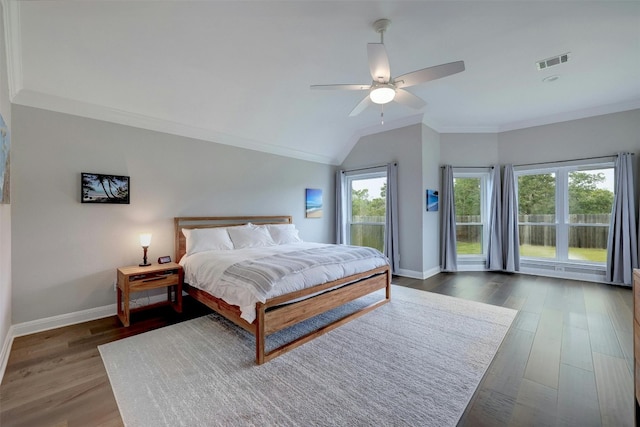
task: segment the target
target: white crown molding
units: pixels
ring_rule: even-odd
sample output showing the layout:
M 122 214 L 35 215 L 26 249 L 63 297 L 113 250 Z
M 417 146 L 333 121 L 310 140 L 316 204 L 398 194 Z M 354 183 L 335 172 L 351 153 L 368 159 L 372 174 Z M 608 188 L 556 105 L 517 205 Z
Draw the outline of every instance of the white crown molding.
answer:
M 501 129 L 497 126 L 440 126 L 436 128 L 431 127 L 436 131 L 441 134 L 464 133 L 499 133 Z
M 572 111 L 564 113 L 559 113 L 543 117 L 508 124 L 501 126 L 499 132 L 503 132 L 563 122 L 597 116 L 632 110 L 636 109 L 640 109 L 640 98 L 634 100 L 584 109 Z
M 421 123 L 423 118 L 423 114 L 419 114 L 389 121 L 385 121 L 385 123 L 373 125 L 357 130 L 350 138 L 338 155 L 336 161 L 332 164 L 337 165 L 341 165 L 354 147 L 362 137 L 385 132 Z
M 12 100 L 14 104 L 44 109 L 114 123 L 191 138 L 263 152 L 271 154 L 324 164 L 335 164 L 335 159 L 329 157 L 264 143 L 223 133 L 208 129 L 201 128 L 118 109 L 29 90 L 20 90 Z
M 425 117 L 422 122 L 440 134 L 463 133 L 499 133 L 528 128 L 558 123 L 626 111 L 640 109 L 640 99 L 629 101 L 562 113 L 558 113 L 541 117 L 499 125 L 483 126 L 473 126 L 441 125 L 435 122 L 429 120 Z
M 358 130 L 356 134 L 358 139 L 365 136 L 382 133 L 393 130 L 402 128 L 423 122 L 423 114 L 416 114 L 386 122 L 383 124 L 378 124 L 366 127 Z
M 17 93 L 22 89 L 23 84 L 21 38 L 20 15 L 20 2 L 16 0 L 1 0 L 3 15 L 5 46 L 7 69 L 7 75 L 10 101 L 13 101 Z

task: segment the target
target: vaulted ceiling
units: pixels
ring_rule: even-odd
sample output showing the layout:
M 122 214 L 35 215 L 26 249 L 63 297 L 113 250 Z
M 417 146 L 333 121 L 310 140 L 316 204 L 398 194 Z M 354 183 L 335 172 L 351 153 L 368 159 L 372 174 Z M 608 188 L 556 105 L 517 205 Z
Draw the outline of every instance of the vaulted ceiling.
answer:
M 421 122 L 442 133 L 459 132 L 498 132 L 613 112 L 640 108 L 640 1 L 325 1 L 303 0 L 275 1 L 28 1 L 2 0 L 8 56 L 11 102 L 330 164 L 339 164 L 362 135 Z M 311 84 L 370 83 L 366 44 L 381 41 L 371 24 L 381 17 L 392 20 L 384 38 L 393 76 L 448 62 L 464 60 L 466 68 L 464 72 L 407 89 L 427 102 L 427 106 L 417 111 L 393 102 L 384 106 L 384 124 L 380 123 L 380 106 L 369 108 L 356 117 L 347 116 L 367 92 L 309 90 Z M 539 72 L 536 61 L 569 52 L 568 62 Z M 553 81 L 542 81 L 550 76 L 559 76 Z

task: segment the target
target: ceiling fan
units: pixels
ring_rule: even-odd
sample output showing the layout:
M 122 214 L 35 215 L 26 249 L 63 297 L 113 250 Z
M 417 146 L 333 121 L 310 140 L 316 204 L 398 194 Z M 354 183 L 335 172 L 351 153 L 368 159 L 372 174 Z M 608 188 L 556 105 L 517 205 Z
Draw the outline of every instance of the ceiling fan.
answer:
M 420 98 L 405 89 L 406 88 L 461 72 L 465 70 L 464 61 L 458 61 L 430 67 L 415 71 L 393 78 L 391 76 L 389 61 L 384 43 L 384 33 L 387 29 L 391 21 L 387 19 L 379 19 L 373 23 L 374 30 L 380 34 L 381 43 L 369 43 L 367 47 L 369 67 L 372 78 L 372 84 L 348 84 L 312 85 L 310 89 L 319 90 L 357 90 L 361 91 L 368 90 L 369 94 L 350 112 L 349 117 L 356 116 L 372 104 L 379 104 L 383 106 L 392 100 L 418 110 L 427 104 Z M 380 116 L 383 117 L 383 109 Z

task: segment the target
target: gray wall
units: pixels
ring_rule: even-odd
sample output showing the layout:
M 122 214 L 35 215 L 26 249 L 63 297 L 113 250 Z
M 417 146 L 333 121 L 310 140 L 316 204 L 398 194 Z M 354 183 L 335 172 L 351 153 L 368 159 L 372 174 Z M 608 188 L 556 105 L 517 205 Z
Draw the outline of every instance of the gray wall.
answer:
M 422 212 L 422 250 L 423 252 L 421 274 L 425 278 L 435 274 L 440 271 L 439 249 L 440 245 L 439 240 L 439 212 L 426 212 L 426 189 L 439 190 L 440 186 L 440 175 L 441 139 L 442 136 L 430 128 L 422 125 L 422 174 L 423 184 L 420 192 L 421 202 L 420 212 Z
M 400 267 L 401 273 L 409 275 L 421 274 L 423 270 L 422 261 L 423 257 L 421 224 L 422 220 L 421 210 L 423 201 L 422 194 L 422 124 L 418 124 L 362 137 L 354 147 L 341 166 L 345 170 L 381 165 L 394 161 L 398 161 L 399 211 Z
M 423 125 L 416 125 L 362 137 L 342 164 L 343 170 L 382 164 L 395 160 L 399 162 L 400 208 L 400 274 L 412 277 L 428 277 L 439 269 L 439 215 L 425 211 L 424 190 L 440 188 L 440 165 L 449 164 L 456 166 L 486 166 L 511 163 L 515 164 L 569 160 L 583 157 L 606 156 L 622 151 L 634 152 L 636 156 L 636 175 L 640 178 L 638 159 L 640 155 L 640 109 L 619 113 L 501 133 L 463 134 L 440 134 Z
M 498 137 L 498 150 L 500 162 L 504 164 L 510 163 L 517 164 L 565 160 L 588 157 L 613 155 L 621 151 L 634 152 L 637 157 L 640 153 L 640 109 L 548 125 L 500 133 Z
M 146 230 L 153 234 L 148 257 L 153 260 L 162 255 L 173 255 L 173 217 L 195 215 L 292 215 L 305 241 L 333 242 L 334 218 L 333 184 L 335 167 L 207 142 L 26 107 L 13 106 L 13 186 L 12 220 L 13 324 L 114 304 L 115 300 L 113 285 L 116 267 L 141 263 L 142 254 L 137 235 Z M 80 172 L 92 172 L 131 176 L 131 205 L 96 205 L 80 203 Z M 324 189 L 325 216 L 319 219 L 304 219 L 305 188 Z
M 440 137 L 441 144 L 440 149 L 440 161 L 441 165 L 448 165 L 464 167 L 485 166 L 490 166 L 499 162 L 498 143 L 498 134 L 492 133 L 484 133 L 482 134 L 442 134 Z
M 12 292 L 11 279 L 11 208 L 9 204 L 0 204 L 0 366 L 2 363 L 2 350 L 9 347 L 5 347 L 6 340 L 11 323 L 11 296 Z M 5 11 L 0 12 L 0 112 L 11 132 L 12 129 L 11 120 L 11 105 L 9 99 L 7 68 L 4 35 L 4 21 L 2 15 Z
M 12 296 L 13 306 L 1 306 L 4 316 L 13 311 L 13 324 L 113 304 L 115 267 L 140 263 L 141 251 L 137 239 L 139 231 L 153 232 L 150 259 L 173 252 L 172 217 L 184 215 L 292 214 L 305 240 L 333 242 L 333 176 L 334 167 L 36 109 L 14 106 L 12 113 L 12 213 L 0 205 L 2 246 L 7 251 L 6 228 L 10 224 L 13 238 L 11 258 L 12 284 L 3 268 L 0 285 L 2 296 Z M 496 134 L 439 134 L 420 124 L 362 137 L 341 166 L 348 169 L 398 161 L 400 193 L 400 269 L 405 275 L 416 276 L 428 273 L 438 266 L 437 244 L 438 228 L 437 216 L 424 210 L 424 190 L 439 185 L 439 163 L 466 166 L 560 160 L 630 151 L 640 155 L 640 110 Z M 132 180 L 132 201 L 130 205 L 84 205 L 79 203 L 79 174 L 83 171 L 130 175 Z M 325 214 L 323 219 L 304 219 L 304 188 L 323 188 L 325 196 Z
M 619 152 L 635 152 L 635 169 L 638 184 L 640 181 L 640 116 L 640 109 L 623 112 L 494 134 L 441 134 L 441 163 L 462 166 L 489 166 L 495 164 L 524 164 L 570 160 L 583 158 L 614 155 Z M 640 184 L 636 188 L 640 195 Z

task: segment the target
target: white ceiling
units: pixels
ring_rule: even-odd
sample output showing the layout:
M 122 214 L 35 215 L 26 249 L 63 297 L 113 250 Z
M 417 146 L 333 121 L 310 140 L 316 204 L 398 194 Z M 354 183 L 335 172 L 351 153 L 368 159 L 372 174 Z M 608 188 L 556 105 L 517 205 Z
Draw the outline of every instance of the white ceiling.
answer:
M 321 1 L 305 0 L 273 1 L 3 1 L 8 52 L 10 93 L 14 103 L 59 111 L 330 164 L 340 164 L 360 136 L 421 122 L 440 132 L 498 132 L 630 109 L 640 108 L 640 1 L 439 1 Z M 428 102 L 420 112 L 395 103 L 385 106 L 385 124 L 381 126 L 379 106 L 350 119 L 347 115 L 366 93 L 309 90 L 311 84 L 370 83 L 366 43 L 380 41 L 371 24 L 380 17 L 392 19 L 385 41 L 393 76 L 451 61 L 465 60 L 465 72 L 408 89 Z M 544 71 L 537 71 L 535 61 L 570 51 L 570 62 Z M 561 77 L 553 83 L 543 83 L 542 78 L 556 74 Z

